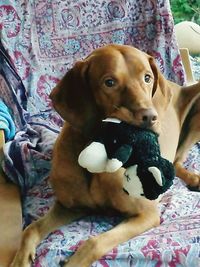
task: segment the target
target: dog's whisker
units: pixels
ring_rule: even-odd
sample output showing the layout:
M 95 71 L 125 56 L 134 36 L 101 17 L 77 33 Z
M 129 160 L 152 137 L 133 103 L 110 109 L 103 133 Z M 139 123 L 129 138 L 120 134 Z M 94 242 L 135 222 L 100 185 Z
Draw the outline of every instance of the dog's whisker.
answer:
M 113 106 L 114 108 L 118 110 L 120 109 L 118 106 L 114 105 Z

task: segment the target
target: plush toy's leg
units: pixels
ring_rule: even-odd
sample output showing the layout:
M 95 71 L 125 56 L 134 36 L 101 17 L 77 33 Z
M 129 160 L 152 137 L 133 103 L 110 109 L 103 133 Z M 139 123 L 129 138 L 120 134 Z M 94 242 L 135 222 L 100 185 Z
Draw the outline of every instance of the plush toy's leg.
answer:
M 98 142 L 92 142 L 89 146 L 84 149 L 80 154 L 78 160 L 79 165 L 88 170 L 89 172 L 94 173 L 100 173 L 105 171 L 107 162 L 107 154 L 104 145 Z
M 123 164 L 127 162 L 131 155 L 133 149 L 131 145 L 126 144 L 122 144 L 112 156 L 112 158 L 108 160 L 106 167 L 106 171 L 109 172 L 114 172 L 118 170 Z
M 108 172 L 112 172 L 110 173 L 117 171 L 121 166 L 122 168 L 123 163 L 117 159 L 111 159 L 107 161 L 106 167 L 105 171 Z

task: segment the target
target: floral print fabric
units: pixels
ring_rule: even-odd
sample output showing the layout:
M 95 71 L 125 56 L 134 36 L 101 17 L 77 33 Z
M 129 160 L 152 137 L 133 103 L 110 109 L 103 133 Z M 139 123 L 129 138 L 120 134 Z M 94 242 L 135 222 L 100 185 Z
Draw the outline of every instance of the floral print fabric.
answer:
M 184 84 L 184 74 L 174 33 L 173 21 L 168 0 L 108 0 L 28 0 L 0 0 L 0 24 L 2 47 L 1 59 L 4 63 L 1 67 L 0 86 L 0 96 L 11 109 L 14 114 L 18 131 L 13 141 L 7 143 L 4 150 L 5 156 L 4 169 L 10 179 L 21 186 L 23 194 L 23 210 L 24 226 L 46 213 L 54 201 L 54 196 L 48 181 L 48 176 L 53 145 L 62 124 L 62 119 L 52 109 L 49 94 L 52 89 L 74 62 L 85 57 L 96 48 L 111 43 L 132 45 L 154 56 L 165 77 L 180 84 Z M 199 193 L 189 191 L 181 181 L 177 178 L 170 190 L 165 193 L 160 204 L 161 218 L 161 225 L 120 245 L 91 266 L 101 267 L 153 266 L 158 267 L 165 266 L 176 267 L 181 266 L 196 267 L 199 263 L 200 223 L 200 202 Z M 110 217 L 90 216 L 74 222 L 57 230 L 42 241 L 38 247 L 34 267 L 59 266 L 60 262 L 71 255 L 85 239 L 92 235 L 106 231 L 121 221 L 121 217 Z M 191 151 L 186 162 L 186 167 L 200 171 L 199 145 L 197 144 Z M 10 57 L 13 68 L 8 66 L 6 51 Z
M 94 49 L 109 43 L 114 43 L 132 45 L 142 50 L 147 52 L 156 58 L 158 64 L 166 78 L 181 83 L 185 81 L 177 45 L 174 34 L 173 21 L 169 5 L 169 1 L 161 0 L 157 1 L 153 0 L 124 0 L 120 1 L 90 0 L 32 0 L 28 1 L 24 0 L 4 0 L 0 7 L 0 16 L 3 45 L 8 51 L 14 65 L 26 88 L 28 97 L 28 110 L 32 113 L 37 113 L 51 107 L 51 104 L 48 95 L 57 82 L 74 63 L 76 61 L 85 57 Z

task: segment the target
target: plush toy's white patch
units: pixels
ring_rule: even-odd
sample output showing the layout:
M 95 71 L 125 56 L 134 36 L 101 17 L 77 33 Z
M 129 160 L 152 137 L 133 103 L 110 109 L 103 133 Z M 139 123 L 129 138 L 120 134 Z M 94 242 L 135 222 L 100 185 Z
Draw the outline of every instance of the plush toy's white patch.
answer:
M 79 165 L 85 168 L 87 168 L 88 171 L 94 173 L 99 173 L 105 171 L 105 169 L 107 162 L 107 154 L 104 145 L 98 142 L 92 142 L 90 145 L 83 150 L 82 151 L 79 156 L 78 161 Z
M 122 162 L 117 159 L 111 159 L 107 161 L 106 170 L 104 171 L 108 172 L 112 172 L 110 173 L 117 171 L 123 164 Z
M 156 167 L 149 167 L 148 169 L 153 175 L 155 179 L 158 184 L 158 185 L 163 186 L 163 183 L 161 174 L 160 170 Z
M 134 165 L 128 168 L 127 168 L 124 174 L 123 183 L 123 187 L 127 192 L 130 196 L 140 197 L 145 195 L 143 189 L 142 184 L 138 176 L 137 175 L 137 169 L 138 165 Z
M 115 118 L 107 118 L 101 121 L 106 122 L 118 123 L 122 123 L 121 122 L 119 119 Z

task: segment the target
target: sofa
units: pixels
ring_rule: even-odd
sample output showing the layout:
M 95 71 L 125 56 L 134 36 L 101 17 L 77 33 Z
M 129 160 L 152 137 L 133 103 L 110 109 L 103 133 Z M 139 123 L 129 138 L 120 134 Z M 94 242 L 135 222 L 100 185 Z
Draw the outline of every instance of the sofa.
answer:
M 0 228 L 1 232 L 0 241 L 0 266 L 8 266 L 20 241 L 22 229 L 47 212 L 52 205 L 55 199 L 48 177 L 51 166 L 52 149 L 63 123 L 62 118 L 53 110 L 49 95 L 52 89 L 74 63 L 85 57 L 94 49 L 109 43 L 115 43 L 132 45 L 154 56 L 160 69 L 167 79 L 184 84 L 185 76 L 174 31 L 174 24 L 169 1 L 161 0 L 138 0 L 107 1 L 101 0 L 51 0 L 5 0 L 0 6 L 1 27 L 0 60 L 0 98 L 8 108 L 15 125 L 15 135 L 4 143 L 4 130 L 0 131 L 1 142 L 2 172 L 0 187 Z M 168 267 L 181 266 L 195 267 L 200 265 L 200 223 L 200 196 L 199 192 L 190 191 L 180 179 L 176 177 L 172 186 L 164 195 L 159 205 L 161 216 L 161 225 L 142 234 L 118 246 L 91 266 L 95 267 L 106 266 L 124 267 L 129 266 Z M 37 249 L 33 267 L 57 267 L 66 258 L 73 254 L 83 241 L 90 236 L 103 232 L 115 225 L 121 220 L 120 216 L 96 216 L 92 215 L 63 226 L 52 233 L 41 242 Z M 184 167 L 200 172 L 200 146 L 198 142 L 190 151 Z

